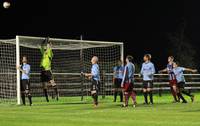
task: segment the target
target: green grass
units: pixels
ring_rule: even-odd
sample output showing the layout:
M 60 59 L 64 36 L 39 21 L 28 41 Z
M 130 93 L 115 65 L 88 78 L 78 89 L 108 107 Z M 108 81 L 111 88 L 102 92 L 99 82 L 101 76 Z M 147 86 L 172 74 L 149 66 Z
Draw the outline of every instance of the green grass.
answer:
M 129 107 L 127 108 L 121 108 L 120 105 L 122 103 L 112 103 L 112 97 L 107 97 L 104 99 L 100 99 L 100 104 L 98 108 L 93 108 L 91 102 L 90 97 L 87 98 L 87 102 L 78 102 L 80 98 L 61 98 L 60 102 L 52 101 L 50 103 L 42 102 L 35 102 L 33 106 L 20 106 L 8 104 L 0 104 L 0 126 L 130 126 L 191 126 L 200 126 L 200 95 L 196 95 L 196 99 L 195 103 L 190 103 L 190 99 L 188 104 L 176 103 L 171 103 L 172 99 L 170 95 L 165 95 L 161 97 L 155 95 L 155 105 L 143 105 L 143 96 L 137 96 L 138 104 L 136 108 Z

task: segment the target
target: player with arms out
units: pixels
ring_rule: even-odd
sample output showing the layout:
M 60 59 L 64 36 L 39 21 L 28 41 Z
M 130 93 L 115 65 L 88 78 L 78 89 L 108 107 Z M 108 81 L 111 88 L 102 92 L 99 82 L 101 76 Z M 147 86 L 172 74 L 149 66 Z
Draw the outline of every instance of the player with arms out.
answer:
M 149 54 L 145 54 L 143 60 L 144 58 L 144 64 L 143 62 L 140 74 L 142 75 L 143 79 L 143 90 L 145 102 L 145 104 L 149 104 L 148 101 L 148 93 L 150 98 L 150 103 L 153 104 L 153 95 L 152 91 L 153 87 L 153 81 L 154 77 L 153 79 L 155 73 L 155 69 L 154 65 L 151 61 L 151 55 Z
M 133 57 L 129 55 L 126 58 L 126 64 L 124 72 L 123 79 L 121 85 L 121 86 L 123 89 L 124 96 L 125 98 L 125 103 L 121 106 L 124 107 L 128 107 L 128 105 L 129 97 L 131 96 L 133 104 L 133 107 L 136 107 L 136 94 L 134 90 L 133 91 L 134 85 L 134 81 L 135 65 L 131 62 L 133 62 Z
M 21 66 L 17 66 L 17 69 L 22 73 L 21 76 L 20 86 L 21 92 L 21 96 L 23 104 L 24 105 L 26 105 L 25 100 L 25 96 L 26 96 L 28 97 L 30 106 L 32 105 L 32 97 L 30 93 L 30 69 L 31 69 L 29 64 L 27 62 L 27 58 L 28 57 L 24 56 L 22 58 L 22 64 Z
M 122 62 L 120 59 L 118 62 L 118 65 L 114 67 L 114 71 L 113 69 L 114 73 L 114 78 L 113 76 L 114 85 L 114 102 L 116 102 L 117 96 L 118 92 L 120 96 L 120 102 L 123 102 L 123 95 L 121 87 L 121 85 L 123 77 L 124 68 L 122 64 Z
M 168 59 L 168 63 L 166 68 L 162 70 L 159 71 L 159 73 L 162 73 L 167 72 L 169 75 L 169 85 L 171 90 L 172 96 L 173 94 L 174 101 L 172 102 L 179 102 L 179 99 L 177 95 L 177 83 L 175 75 L 173 71 L 173 67 L 174 57 L 173 56 L 169 56 Z
M 187 93 L 184 89 L 185 85 L 185 79 L 184 74 L 183 76 L 184 71 L 192 72 L 194 73 L 198 71 L 195 69 L 186 68 L 182 67 L 179 67 L 179 64 L 176 62 L 174 62 L 173 65 L 173 71 L 176 77 L 178 90 L 177 89 L 177 93 L 178 97 L 182 100 L 182 103 L 187 103 L 187 102 L 183 96 L 182 97 L 182 93 L 190 97 L 192 102 L 194 101 L 194 95 L 191 95 L 188 91 Z
M 91 94 L 93 99 L 94 105 L 96 108 L 98 105 L 98 93 L 100 85 L 100 72 L 98 62 L 98 58 L 97 56 L 93 56 L 91 60 L 92 65 L 91 72 L 92 73 L 85 73 L 84 75 L 90 79 L 91 79 L 92 84 L 91 85 Z
M 49 87 L 53 87 L 54 90 L 56 94 L 56 100 L 58 100 L 58 91 L 57 86 L 55 82 L 52 74 L 51 67 L 53 56 L 52 46 L 51 41 L 50 43 L 48 38 L 44 40 L 41 45 L 40 51 L 42 55 L 41 64 L 40 62 L 41 72 L 41 80 L 43 87 L 44 94 L 46 98 L 46 101 L 49 102 L 47 90 Z

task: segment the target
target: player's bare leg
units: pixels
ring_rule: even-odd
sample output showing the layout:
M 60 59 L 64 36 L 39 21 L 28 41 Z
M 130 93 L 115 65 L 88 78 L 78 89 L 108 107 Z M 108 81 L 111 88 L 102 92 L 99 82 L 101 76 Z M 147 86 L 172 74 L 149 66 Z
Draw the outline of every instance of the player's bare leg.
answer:
M 130 97 L 128 92 L 124 92 L 124 96 L 125 100 L 123 105 L 121 106 L 123 107 L 127 107 L 128 105 L 129 97 Z
M 94 107 L 97 107 L 98 105 L 98 97 L 97 92 L 98 91 L 95 90 L 91 91 L 91 94 L 93 99 Z
M 133 90 L 130 95 L 131 95 L 132 100 L 133 104 L 134 109 L 135 108 L 137 103 L 136 102 L 136 94 Z
M 47 88 L 48 85 L 48 82 L 43 82 L 43 91 L 47 102 L 49 102 L 47 90 L 48 86 Z
M 126 96 L 125 91 L 122 87 L 122 92 L 124 100 L 124 103 L 120 106 L 122 107 L 126 107 L 126 101 L 127 97 Z
M 177 100 L 175 92 L 172 85 L 171 87 L 170 85 L 170 90 L 172 95 L 174 99 L 173 103 L 177 102 Z
M 173 97 L 174 97 L 175 102 L 179 102 L 180 100 L 178 96 L 177 95 L 177 86 L 173 85 L 175 86 L 172 86 Z
M 50 84 L 53 88 L 55 92 L 56 96 L 56 100 L 58 101 L 59 97 L 57 85 L 54 80 L 50 80 Z

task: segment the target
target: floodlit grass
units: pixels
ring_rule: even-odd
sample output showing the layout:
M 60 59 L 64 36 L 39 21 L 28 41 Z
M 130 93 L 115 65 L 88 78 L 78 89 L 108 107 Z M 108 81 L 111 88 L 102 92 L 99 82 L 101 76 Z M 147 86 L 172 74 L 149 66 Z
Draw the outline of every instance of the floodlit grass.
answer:
M 179 103 L 171 103 L 173 98 L 169 95 L 164 95 L 160 97 L 156 95 L 154 97 L 155 105 L 143 105 L 143 96 L 137 96 L 138 104 L 136 108 L 129 107 L 127 108 L 121 108 L 119 102 L 115 103 L 112 102 L 112 97 L 107 97 L 104 99 L 100 99 L 100 104 L 98 108 L 94 108 L 91 101 L 90 97 L 87 98 L 86 102 L 81 102 L 79 98 L 61 98 L 59 102 L 51 101 L 47 104 L 43 99 L 42 102 L 33 98 L 34 106 L 20 106 L 8 104 L 0 104 L 0 126 L 129 126 L 127 125 L 134 126 L 200 126 L 200 95 L 196 94 L 196 100 L 193 104 L 188 97 L 187 99 L 189 103 L 185 104 Z

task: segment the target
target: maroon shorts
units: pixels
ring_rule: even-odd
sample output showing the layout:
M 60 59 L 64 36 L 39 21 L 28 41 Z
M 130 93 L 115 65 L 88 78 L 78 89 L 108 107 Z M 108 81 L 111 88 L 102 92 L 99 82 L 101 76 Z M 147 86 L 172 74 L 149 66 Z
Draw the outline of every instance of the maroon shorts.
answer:
M 125 92 L 129 92 L 133 91 L 133 83 L 124 83 L 123 88 Z
M 177 86 L 177 82 L 174 78 L 174 80 L 170 80 L 169 83 L 170 86 Z

